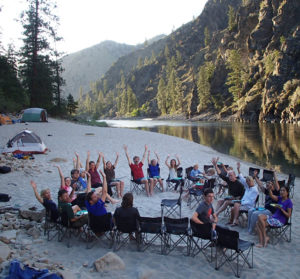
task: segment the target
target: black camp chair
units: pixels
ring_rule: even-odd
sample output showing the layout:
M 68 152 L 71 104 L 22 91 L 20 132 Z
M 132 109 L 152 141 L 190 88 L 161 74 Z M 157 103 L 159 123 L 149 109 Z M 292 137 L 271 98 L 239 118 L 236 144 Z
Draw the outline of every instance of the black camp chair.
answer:
M 47 210 L 46 208 L 45 220 L 44 227 L 44 233 L 45 237 L 47 234 L 47 240 L 49 241 L 53 239 L 54 237 L 58 235 L 60 228 L 60 223 L 59 225 L 60 219 L 59 215 L 58 217 L 55 221 L 52 217 L 52 215 L 51 210 Z
M 249 176 L 254 177 L 254 171 L 257 171 L 257 177 L 259 177 L 260 171 L 260 169 L 251 167 L 249 167 Z
M 215 240 L 212 240 L 212 227 L 210 223 L 202 224 L 197 224 L 191 220 L 190 221 L 190 225 L 191 229 L 190 240 L 189 255 L 194 257 L 200 253 L 202 253 L 209 262 L 212 262 L 213 256 L 213 247 L 215 247 Z M 210 249 L 210 255 L 207 254 L 206 250 Z
M 270 243 L 273 245 L 277 245 L 280 241 L 284 240 L 283 241 L 291 242 L 292 238 L 292 215 L 289 220 L 282 226 L 278 227 L 274 226 L 268 226 L 267 230 L 270 237 Z
M 178 185 L 182 185 L 184 183 L 183 174 L 182 175 L 183 170 L 182 167 L 179 167 L 177 170 L 177 177 L 182 179 L 178 181 L 181 183 Z M 176 185 L 176 183 L 172 182 L 169 177 L 168 177 L 166 181 L 167 185 L 167 190 L 174 190 Z
M 247 264 L 249 268 L 253 268 L 253 248 L 254 244 L 253 242 L 245 241 L 239 238 L 239 232 L 231 230 L 227 228 L 217 227 L 216 229 L 218 237 L 217 242 L 217 247 L 216 254 L 215 269 L 217 270 L 225 264 L 227 263 L 230 267 L 234 273 L 236 277 L 240 278 L 241 269 Z M 236 267 L 234 262 L 236 259 Z M 248 260 L 251 256 L 250 261 Z
M 93 247 L 93 245 L 103 237 L 105 237 L 109 242 L 109 248 L 112 248 L 113 244 L 114 237 L 113 236 L 113 227 L 112 214 L 110 213 L 100 216 L 96 216 L 90 213 L 88 213 L 88 225 L 87 240 L 87 244 L 86 248 L 89 249 Z M 94 242 L 92 241 L 95 240 Z
M 142 192 L 146 192 L 145 185 L 139 181 L 134 179 L 133 177 L 133 173 L 131 172 L 130 188 L 130 192 L 132 193 L 136 193 L 138 195 L 144 193 Z
M 136 246 L 138 251 L 139 249 L 140 240 L 138 224 L 138 220 L 134 220 L 131 218 L 115 218 L 114 238 L 113 245 L 113 249 L 114 251 L 118 251 L 119 249 L 125 245 L 130 241 L 131 237 L 135 236 L 136 238 Z
M 262 182 L 273 181 L 274 179 L 274 173 L 273 171 L 264 169 L 263 172 L 263 178 L 261 180 Z
M 164 216 L 179 216 L 180 219 L 181 217 L 182 198 L 183 188 L 181 184 L 180 187 L 180 191 L 179 198 L 177 199 L 163 199 L 161 202 L 161 215 L 162 219 Z
M 212 165 L 204 165 L 204 172 L 207 173 L 208 169 L 213 168 L 215 167 Z
M 140 229 L 139 231 L 140 235 L 140 242 L 139 249 L 140 251 L 144 251 L 150 247 L 150 246 L 154 245 L 156 240 L 160 240 L 160 245 L 161 255 L 163 252 L 163 241 L 162 222 L 162 218 L 160 217 L 155 218 L 147 217 L 140 217 L 139 221 Z
M 185 177 L 185 188 L 190 188 L 192 184 L 193 184 L 198 181 L 199 181 L 200 178 L 196 178 L 192 177 L 191 176 L 190 174 L 193 169 L 193 166 L 191 166 L 185 169 L 186 176 Z
M 198 206 L 198 205 L 202 200 L 203 202 L 203 193 L 204 187 L 203 185 L 203 189 L 198 189 L 192 188 L 188 189 L 189 193 L 189 196 L 187 204 L 190 208 L 191 209 L 193 209 Z
M 189 253 L 189 233 L 188 226 L 189 220 L 186 216 L 186 218 L 178 219 L 174 219 L 166 217 L 164 217 L 164 254 L 168 254 L 174 250 L 174 249 L 179 247 L 179 245 L 183 243 L 184 244 L 184 248 L 182 249 L 187 249 L 186 254 L 187 256 Z
M 156 188 L 159 192 L 163 192 L 163 190 L 160 186 L 160 184 L 158 180 L 158 178 L 154 186 L 154 190 L 156 190 Z M 147 169 L 147 173 L 149 178 L 154 178 L 150 176 L 150 171 L 148 167 Z M 159 176 L 160 174 L 160 168 L 158 169 L 159 171 Z M 162 179 L 163 181 L 163 178 L 159 178 Z

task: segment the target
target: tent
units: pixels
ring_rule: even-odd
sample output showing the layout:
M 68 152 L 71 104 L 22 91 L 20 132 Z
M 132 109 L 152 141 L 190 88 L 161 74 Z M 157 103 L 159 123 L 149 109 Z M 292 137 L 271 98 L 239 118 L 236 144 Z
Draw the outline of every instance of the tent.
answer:
M 22 122 L 46 122 L 48 121 L 47 112 L 45 109 L 39 108 L 29 108 L 24 110 L 22 118 Z
M 40 137 L 33 132 L 28 130 L 24 130 L 9 140 L 6 146 L 2 151 L 2 153 L 15 153 L 34 154 L 45 153 L 47 149 L 45 145 L 42 141 Z

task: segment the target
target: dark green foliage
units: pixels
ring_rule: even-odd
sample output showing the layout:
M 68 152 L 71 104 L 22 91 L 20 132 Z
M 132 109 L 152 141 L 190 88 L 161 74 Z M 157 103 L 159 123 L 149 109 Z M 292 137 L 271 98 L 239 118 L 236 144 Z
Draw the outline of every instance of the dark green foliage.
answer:
M 16 65 L 14 64 L 14 60 L 12 56 L 8 55 L 8 57 L 0 56 L 0 111 L 19 111 L 27 105 L 28 101 L 27 97 L 21 84 L 17 77 Z
M 209 30 L 207 26 L 204 28 L 204 42 L 205 46 L 208 46 L 210 42 L 211 39 Z
M 77 108 L 78 108 L 78 103 L 76 101 L 75 102 L 73 97 L 70 93 L 67 98 L 67 107 L 66 105 L 69 114 L 71 115 L 75 113 Z
M 230 4 L 228 7 L 228 29 L 229 31 L 233 31 L 236 26 L 236 15 L 235 10 Z

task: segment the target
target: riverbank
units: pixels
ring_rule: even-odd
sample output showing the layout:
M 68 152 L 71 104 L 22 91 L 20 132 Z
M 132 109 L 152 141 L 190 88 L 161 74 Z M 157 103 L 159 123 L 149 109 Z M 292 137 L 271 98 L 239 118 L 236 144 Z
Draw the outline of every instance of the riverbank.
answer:
M 125 185 L 125 192 L 129 190 L 130 171 L 122 147 L 126 143 L 131 157 L 135 155 L 142 156 L 145 144 L 148 144 L 153 158 L 153 151 L 157 151 L 161 158 L 161 175 L 166 179 L 168 171 L 164 164 L 165 156 L 178 154 L 184 168 L 197 163 L 201 166 L 210 163 L 211 158 L 219 156 L 221 161 L 235 167 L 237 159 L 220 153 L 208 147 L 176 137 L 132 129 L 102 128 L 75 124 L 50 118 L 48 123 L 24 123 L 0 127 L 0 145 L 2 146 L 19 131 L 26 128 L 35 132 L 42 138 L 49 150 L 46 155 L 35 155 L 34 161 L 22 161 L 26 172 L 21 169 L 5 175 L 1 175 L 1 192 L 8 193 L 13 197 L 7 205 L 16 206 L 35 206 L 41 210 L 42 206 L 36 201 L 29 183 L 31 179 L 37 181 L 38 189 L 49 188 L 55 201 L 60 182 L 58 174 L 54 164 L 60 164 L 65 176 L 69 176 L 73 163 L 74 151 L 78 152 L 83 163 L 85 162 L 87 150 L 91 150 L 91 159 L 96 161 L 98 152 L 102 151 L 108 160 L 114 161 L 116 152 L 120 152 L 120 159 L 116 171 L 116 177 L 124 177 Z M 123 260 L 126 268 L 122 270 L 98 274 L 93 267 L 94 261 L 110 251 L 102 244 L 98 244 L 89 250 L 85 250 L 85 242 L 78 240 L 71 240 L 72 247 L 67 249 L 65 241 L 61 243 L 54 240 L 48 242 L 42 234 L 36 239 L 26 233 L 26 229 L 19 228 L 16 241 L 18 245 L 13 243 L 7 244 L 14 253 L 14 257 L 23 261 L 26 259 L 31 262 L 39 258 L 48 260 L 48 264 L 60 263 L 73 274 L 73 278 L 127 278 L 196 278 L 200 276 L 212 278 L 232 278 L 232 272 L 227 266 L 217 271 L 200 254 L 194 258 L 180 255 L 176 253 L 165 256 L 159 255 L 156 249 L 141 253 L 135 252 L 133 247 L 123 248 L 117 253 Z M 242 278 L 275 277 L 279 274 L 284 278 L 297 278 L 300 271 L 300 267 L 297 260 L 300 252 L 300 222 L 299 209 L 295 207 L 293 213 L 293 224 L 292 243 L 283 242 L 275 246 L 270 245 L 265 249 L 254 248 L 254 269 L 245 269 L 242 274 Z M 162 198 L 177 198 L 178 194 L 170 192 L 156 193 L 153 198 L 148 198 L 142 195 L 135 196 L 134 205 L 139 209 L 141 216 L 160 216 L 160 203 Z M 257 237 L 248 235 L 245 229 L 237 228 L 240 232 L 241 238 L 257 242 Z M 193 211 L 183 201 L 182 217 L 192 217 Z M 249 166 L 256 166 L 242 160 L 242 173 L 247 174 Z M 299 200 L 299 192 L 297 187 L 300 181 L 297 177 L 294 204 Z M 23 246 L 27 244 L 31 248 L 22 250 L 18 246 L 23 240 Z M 108 210 L 113 212 L 117 205 L 109 205 Z M 279 179 L 286 179 L 287 175 L 279 173 Z M 220 222 L 224 224 L 228 220 L 221 218 Z M 148 277 L 141 277 L 141 274 L 148 274 Z M 34 167 L 28 167 L 33 163 Z M 143 171 L 146 172 L 146 164 Z

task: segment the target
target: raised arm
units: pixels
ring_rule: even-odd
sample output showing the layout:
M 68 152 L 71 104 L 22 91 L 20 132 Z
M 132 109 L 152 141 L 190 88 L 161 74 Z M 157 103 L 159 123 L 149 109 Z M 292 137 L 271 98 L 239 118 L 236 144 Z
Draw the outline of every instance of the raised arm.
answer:
M 278 202 L 278 196 L 275 196 L 273 193 L 271 188 L 269 188 L 269 195 L 272 199 L 274 201 Z
M 58 170 L 61 181 L 61 187 L 59 188 L 61 188 L 65 187 L 65 183 L 64 176 L 60 167 L 61 166 L 56 165 L 55 166 Z
M 221 173 L 221 171 L 218 166 L 217 163 L 219 159 L 219 157 L 215 158 L 213 158 L 211 162 L 212 162 L 213 165 L 216 170 L 217 174 L 220 175 Z
M 87 152 L 86 166 L 85 169 L 86 167 L 86 172 L 90 171 L 89 170 L 90 155 L 90 151 Z
M 119 160 L 119 154 L 120 153 L 116 152 L 116 158 L 115 162 L 113 166 L 114 166 L 115 169 L 117 165 Z
M 37 186 L 35 182 L 31 180 L 30 182 L 34 192 L 36 199 L 42 204 L 43 204 L 43 200 L 41 196 L 39 194 L 37 190 Z
M 103 178 L 103 183 L 102 192 L 101 199 L 104 203 L 105 202 L 107 195 L 107 185 L 106 176 L 102 170 L 99 170 Z
M 274 186 L 277 191 L 281 190 L 280 189 L 280 186 L 278 180 L 277 175 L 275 171 L 276 170 L 273 170 L 274 174 Z
M 170 155 L 168 155 L 165 161 L 166 166 L 170 169 L 171 167 L 168 161 L 169 161 L 169 159 Z
M 150 150 L 148 150 L 148 154 L 147 158 L 148 162 L 148 165 L 150 165 Z
M 106 168 L 106 162 L 104 154 L 102 157 L 103 165 L 103 170 L 107 169 Z
M 103 158 L 103 153 L 101 152 L 99 152 L 98 158 L 96 164 L 96 169 L 98 169 L 100 165 L 101 159 L 102 156 Z
M 86 172 L 87 178 L 87 184 L 86 193 L 92 192 L 91 191 L 91 177 L 90 173 Z
M 241 174 L 240 167 L 241 166 L 239 161 L 238 163 L 237 161 L 237 168 L 238 174 Z
M 256 170 L 254 170 L 253 175 L 256 182 L 262 192 L 264 192 L 265 188 L 263 187 L 263 183 L 259 180 L 258 175 L 258 171 Z
M 129 167 L 132 163 L 128 153 L 128 149 L 127 145 L 125 145 L 123 146 L 125 153 L 126 157 L 128 161 Z
M 144 165 L 144 163 L 146 156 L 148 148 L 146 144 L 145 147 L 145 148 L 143 156 L 141 161 Z
M 177 167 L 179 167 L 181 163 L 179 158 L 177 154 L 175 156 L 177 160 Z
M 155 151 L 153 152 L 155 153 L 157 160 L 158 164 L 160 164 L 160 158 L 157 152 Z
M 79 170 L 80 168 L 80 161 L 79 154 L 76 152 L 75 151 L 76 161 L 75 169 Z

